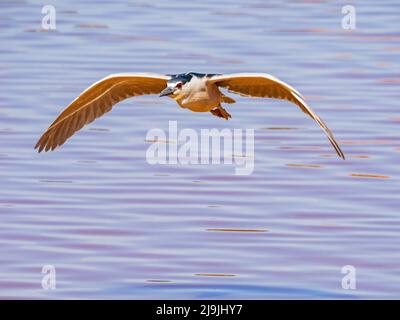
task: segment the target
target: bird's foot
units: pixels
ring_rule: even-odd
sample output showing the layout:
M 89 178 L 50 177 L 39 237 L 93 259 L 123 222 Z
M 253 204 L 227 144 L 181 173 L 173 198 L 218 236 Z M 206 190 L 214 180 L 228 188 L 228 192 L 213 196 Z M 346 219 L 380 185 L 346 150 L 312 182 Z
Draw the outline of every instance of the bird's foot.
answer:
M 220 117 L 225 119 L 227 120 L 232 117 L 231 116 L 223 107 L 220 106 L 210 111 L 214 116 Z

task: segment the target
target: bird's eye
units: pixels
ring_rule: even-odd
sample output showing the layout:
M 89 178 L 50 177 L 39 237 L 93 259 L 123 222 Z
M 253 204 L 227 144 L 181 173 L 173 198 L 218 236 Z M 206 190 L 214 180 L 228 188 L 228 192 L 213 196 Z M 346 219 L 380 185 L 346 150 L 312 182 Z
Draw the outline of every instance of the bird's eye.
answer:
M 181 89 L 183 84 L 182 83 L 178 83 L 176 86 L 176 88 Z

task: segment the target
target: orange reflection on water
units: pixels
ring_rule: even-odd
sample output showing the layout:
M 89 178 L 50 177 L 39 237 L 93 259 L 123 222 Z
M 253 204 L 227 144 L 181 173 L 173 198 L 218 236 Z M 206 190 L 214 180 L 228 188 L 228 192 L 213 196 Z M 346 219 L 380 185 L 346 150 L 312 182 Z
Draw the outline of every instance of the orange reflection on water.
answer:
M 330 223 L 326 223 L 324 224 L 319 225 L 322 227 L 336 227 L 337 225 L 338 224 Z
M 368 34 L 352 33 L 348 33 L 348 36 L 359 40 L 376 41 L 396 41 L 400 40 L 400 36 L 396 35 L 376 34 Z
M 400 84 L 400 79 L 382 79 L 377 81 L 380 83 L 389 84 Z
M 328 158 L 332 158 L 336 157 L 336 155 L 330 154 L 320 154 L 320 157 Z
M 334 33 L 334 31 L 329 29 L 321 28 L 312 28 L 308 29 L 288 29 L 276 30 L 279 32 L 288 32 L 305 33 Z M 316 2 L 315 0 L 311 2 Z M 307 0 L 309 1 L 311 0 Z M 318 2 L 320 2 L 319 0 Z
M 349 157 L 352 158 L 367 159 L 371 157 L 367 155 L 366 155 L 354 155 L 352 156 Z
M 385 51 L 394 52 L 400 52 L 400 47 L 385 47 L 383 50 Z
M 349 174 L 350 176 L 355 177 L 369 178 L 380 179 L 390 179 L 390 176 L 381 175 L 365 174 L 358 174 L 352 173 L 354 174 Z
M 109 132 L 110 130 L 106 128 L 96 128 L 95 127 L 87 129 L 90 131 L 105 132 Z
M 346 145 L 388 145 L 393 143 L 393 141 L 389 140 L 351 140 L 347 141 L 342 141 L 339 143 Z
M 364 159 L 368 159 L 371 157 L 367 155 L 350 155 L 352 156 L 347 156 L 347 158 Z M 321 157 L 328 158 L 336 158 L 336 155 L 332 154 L 320 154 Z
M 210 231 L 228 232 L 268 232 L 268 230 L 258 229 L 240 229 L 222 228 L 210 228 L 205 230 Z
M 300 128 L 290 127 L 269 127 L 265 128 L 261 128 L 264 130 L 297 130 Z
M 319 168 L 323 167 L 321 165 L 311 164 L 286 164 L 286 166 L 293 167 L 298 167 L 313 168 Z
M 231 274 L 218 274 L 214 273 L 216 274 L 210 273 L 199 273 L 197 274 L 193 274 L 196 276 L 200 276 L 217 277 L 233 277 L 237 275 Z
M 146 139 L 143 141 L 151 143 L 162 143 L 166 144 L 175 143 L 174 141 L 170 140 L 154 139 Z
M 311 151 L 320 150 L 323 148 L 319 147 L 297 147 L 283 146 L 285 147 L 279 147 L 278 149 L 282 150 L 286 150 L 303 151 Z
M 105 24 L 95 23 L 81 23 L 83 24 L 79 24 L 75 25 L 75 28 L 79 28 L 96 29 L 108 29 L 109 27 L 109 26 Z

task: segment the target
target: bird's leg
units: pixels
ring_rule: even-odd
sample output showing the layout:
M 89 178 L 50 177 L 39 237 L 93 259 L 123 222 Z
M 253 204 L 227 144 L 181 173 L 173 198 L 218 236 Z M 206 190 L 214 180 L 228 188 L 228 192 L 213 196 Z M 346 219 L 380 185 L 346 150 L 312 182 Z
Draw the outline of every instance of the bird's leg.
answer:
M 220 117 L 225 119 L 228 120 L 232 116 L 220 105 L 214 109 L 210 111 L 214 116 Z

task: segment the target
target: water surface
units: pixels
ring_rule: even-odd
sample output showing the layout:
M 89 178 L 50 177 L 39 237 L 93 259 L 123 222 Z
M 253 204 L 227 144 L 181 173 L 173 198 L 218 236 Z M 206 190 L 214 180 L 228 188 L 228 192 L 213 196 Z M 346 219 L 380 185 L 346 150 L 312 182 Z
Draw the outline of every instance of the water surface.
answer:
M 233 299 L 302 298 L 398 298 L 400 285 L 399 113 L 400 39 L 398 14 L 400 6 L 396 1 L 204 1 L 196 3 L 184 1 L 51 1 L 57 11 L 57 30 L 48 32 L 41 31 L 42 1 L 21 1 L 0 2 L 0 298 L 14 298 Z M 182 110 L 171 100 L 154 96 L 139 97 L 122 102 L 109 114 L 84 128 L 56 152 L 38 154 L 32 149 L 39 136 L 62 109 L 86 87 L 108 74 L 129 71 L 176 73 L 192 71 L 219 73 L 242 72 L 268 72 L 295 86 L 333 130 L 347 157 L 346 161 L 339 160 L 318 126 L 293 105 L 288 102 L 235 97 L 237 104 L 226 107 L 233 116 L 230 121 Z M 167 130 L 169 120 L 177 122 L 179 128 L 255 129 L 255 167 L 252 176 L 235 176 L 233 165 L 149 165 L 146 160 L 146 134 L 151 127 Z M 349 2 L 357 8 L 357 30 L 343 30 L 341 8 Z M 58 288 L 48 291 L 41 288 L 43 265 L 55 265 Z M 356 267 L 357 290 L 345 290 L 341 287 L 343 265 Z

